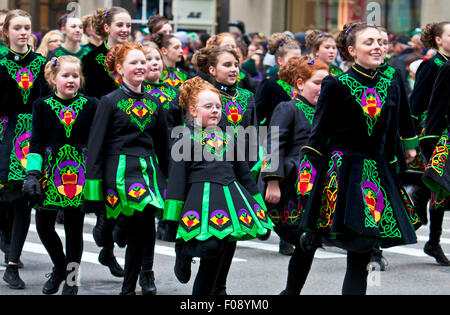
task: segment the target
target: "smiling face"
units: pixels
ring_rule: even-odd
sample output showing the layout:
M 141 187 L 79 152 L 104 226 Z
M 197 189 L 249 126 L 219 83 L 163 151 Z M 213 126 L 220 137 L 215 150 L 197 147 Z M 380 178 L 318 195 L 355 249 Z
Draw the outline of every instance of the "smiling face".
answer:
M 8 30 L 7 30 L 5 35 L 7 35 L 9 39 L 10 47 L 13 51 L 19 51 L 23 50 L 23 48 L 27 46 L 29 39 L 31 35 L 31 21 L 28 17 L 19 16 L 12 18 L 9 24 Z
M 199 93 L 197 97 L 198 99 L 196 107 L 189 107 L 189 111 L 194 120 L 197 125 L 204 127 L 210 127 L 217 126 L 221 118 L 222 103 L 221 102 L 220 97 L 217 93 L 210 90 L 204 90 Z
M 222 84 L 227 85 L 233 85 L 236 81 L 239 74 L 239 63 L 237 59 L 230 53 L 226 52 L 219 55 L 216 67 L 210 66 L 209 70 L 210 74 L 214 77 L 216 81 Z
M 446 56 L 450 56 L 450 24 L 447 24 L 443 26 L 443 32 L 441 36 L 439 38 L 438 35 L 435 39 L 439 50 L 443 52 Z
M 80 86 L 81 78 L 81 69 L 79 64 L 74 63 L 70 62 L 66 62 L 62 64 L 60 69 L 56 75 L 52 80 L 52 82 L 56 87 L 57 95 L 63 98 L 70 98 L 74 96 L 77 92 Z
M 62 36 L 58 34 L 54 34 L 50 36 L 48 43 L 48 51 L 51 51 L 60 47 L 64 40 Z
M 73 18 L 69 17 L 67 20 L 66 24 L 62 29 L 63 34 L 65 34 L 67 40 L 75 42 L 79 42 L 81 40 L 83 33 L 83 25 L 81 19 L 77 18 Z
M 104 28 L 109 35 L 110 39 L 112 39 L 115 43 L 120 44 L 127 42 L 131 32 L 131 18 L 129 14 L 125 13 L 119 13 L 114 16 L 111 25 L 105 24 Z
M 144 53 L 140 50 L 134 49 L 129 51 L 123 63 L 124 64 L 117 64 L 116 67 L 117 73 L 122 77 L 123 81 L 128 87 L 133 88 L 139 87 L 145 79 L 147 64 L 146 59 Z
M 146 62 L 147 66 L 146 73 L 146 80 L 152 82 L 159 82 L 160 77 L 163 70 L 163 62 L 160 54 L 156 49 L 152 49 L 150 50 L 149 50 L 145 57 L 146 57 Z
M 350 54 L 354 59 L 356 63 L 365 68 L 375 70 L 383 61 L 383 51 L 382 47 L 383 39 L 380 31 L 372 27 L 368 27 L 360 31 L 356 34 L 356 38 L 354 46 L 349 46 L 348 50 Z
M 335 60 L 337 55 L 337 48 L 335 40 L 332 38 L 326 38 L 321 44 L 318 49 L 315 53 L 316 58 L 318 58 L 329 66 L 331 66 Z
M 311 78 L 304 82 L 301 78 L 297 82 L 297 87 L 300 92 L 300 95 L 304 97 L 311 105 L 316 106 L 320 94 L 321 88 L 321 84 L 324 78 L 329 75 L 328 71 L 324 70 L 317 70 L 312 74 Z

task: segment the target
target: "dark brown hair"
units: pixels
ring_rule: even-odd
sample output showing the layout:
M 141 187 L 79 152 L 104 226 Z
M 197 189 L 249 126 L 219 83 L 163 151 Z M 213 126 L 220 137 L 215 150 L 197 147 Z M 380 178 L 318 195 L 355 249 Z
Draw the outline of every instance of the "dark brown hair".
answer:
M 98 9 L 93 13 L 92 18 L 92 24 L 93 28 L 98 35 L 105 39 L 109 36 L 108 35 L 104 29 L 104 25 L 107 24 L 105 25 L 111 26 L 115 15 L 122 13 L 125 13 L 131 16 L 127 10 L 121 7 L 112 7 L 108 9 Z
M 228 53 L 234 56 L 239 63 L 239 57 L 234 49 L 227 47 L 213 46 L 209 46 L 211 47 L 206 47 L 199 50 L 195 53 L 192 60 L 194 65 L 203 73 L 209 75 L 209 67 L 211 66 L 216 67 L 219 60 L 219 56 L 223 54 Z
M 162 28 L 165 24 L 170 24 L 169 20 L 165 17 L 160 15 L 154 15 L 149 18 L 147 25 L 151 34 L 154 35 L 158 33 Z
M 288 35 L 283 33 L 276 33 L 272 34 L 268 41 L 268 45 L 267 46 L 268 52 L 276 57 L 284 57 L 287 53 L 288 50 L 299 49 L 300 51 L 300 47 L 296 41 Z
M 438 46 L 435 39 L 437 37 L 441 37 L 444 31 L 445 26 L 450 24 L 450 21 L 442 21 L 444 22 L 437 23 L 435 22 L 427 24 L 424 29 L 421 36 L 421 40 L 426 48 L 431 48 L 438 49 Z
M 367 24 L 367 23 L 359 21 L 355 21 L 344 25 L 342 31 L 338 35 L 336 42 L 337 47 L 341 56 L 344 61 L 348 61 L 351 62 L 355 60 L 353 58 L 348 51 L 348 46 L 354 46 L 356 42 L 357 33 L 368 28 L 374 28 L 378 30 L 377 26 Z

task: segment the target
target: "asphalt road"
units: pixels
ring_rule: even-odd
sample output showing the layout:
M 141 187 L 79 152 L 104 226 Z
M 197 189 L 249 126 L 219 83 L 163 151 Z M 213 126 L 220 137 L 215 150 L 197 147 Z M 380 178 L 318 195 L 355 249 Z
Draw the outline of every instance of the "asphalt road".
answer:
M 389 264 L 386 271 L 371 273 L 367 295 L 450 295 L 450 267 L 443 267 L 436 264 L 434 259 L 424 254 L 423 247 L 428 238 L 428 226 L 423 226 L 417 231 L 418 243 L 413 245 L 392 248 L 384 251 L 384 255 Z M 278 253 L 279 238 L 273 233 L 267 241 L 254 240 L 239 243 L 228 279 L 227 292 L 232 295 L 277 295 L 284 289 L 287 273 L 289 257 Z M 85 220 L 84 249 L 80 275 L 79 295 L 116 295 L 120 293 L 122 279 L 112 276 L 107 268 L 98 263 L 99 248 L 94 243 L 91 232 L 96 216 L 88 215 Z M 51 262 L 37 235 L 33 212 L 32 222 L 21 259 L 26 266 L 19 273 L 27 286 L 25 290 L 10 290 L 4 281 L 0 278 L 0 295 L 41 295 L 42 286 L 46 280 L 45 275 L 51 271 Z M 339 295 L 346 267 L 346 256 L 343 250 L 328 247 L 317 252 L 310 274 L 302 292 L 305 295 Z M 188 284 L 180 284 L 173 275 L 174 253 L 173 244 L 157 240 L 154 267 L 158 295 L 190 295 L 194 278 L 199 264 L 192 264 L 192 278 Z M 441 246 L 450 258 L 450 218 L 447 213 L 444 219 Z M 115 252 L 119 262 L 123 267 L 125 250 L 116 247 Z M 63 225 L 56 225 L 57 231 L 64 241 Z M 0 276 L 3 276 L 4 267 L 0 267 Z M 139 284 L 136 292 L 140 294 Z

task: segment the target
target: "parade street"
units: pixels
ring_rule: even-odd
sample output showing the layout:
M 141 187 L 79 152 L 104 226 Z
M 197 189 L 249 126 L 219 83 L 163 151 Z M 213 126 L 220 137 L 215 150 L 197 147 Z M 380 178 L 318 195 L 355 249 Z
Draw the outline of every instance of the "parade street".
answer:
M 423 247 L 428 238 L 428 226 L 423 226 L 417 231 L 418 243 L 413 245 L 396 247 L 384 250 L 384 256 L 390 262 L 385 272 L 373 272 L 369 275 L 367 295 L 450 295 L 450 267 L 443 267 L 436 264 L 434 259 L 424 254 Z M 289 258 L 278 253 L 278 236 L 273 232 L 267 241 L 256 240 L 239 242 L 228 278 L 227 292 L 231 295 L 276 295 L 284 289 Z M 123 279 L 113 277 L 107 268 L 98 263 L 99 249 L 93 241 L 92 230 L 95 223 L 95 215 L 89 215 L 85 217 L 84 238 L 84 249 L 81 267 L 79 295 L 119 295 Z M 51 262 L 37 235 L 33 211 L 31 225 L 21 259 L 25 266 L 20 273 L 27 286 L 25 290 L 10 290 L 4 281 L 0 279 L 0 295 L 42 295 L 42 287 L 46 280 L 45 275 L 51 271 Z M 346 253 L 339 249 L 327 247 L 323 250 L 318 250 L 302 294 L 307 295 L 340 295 L 346 264 Z M 192 264 L 192 277 L 188 284 L 180 284 L 175 277 L 173 270 L 175 255 L 173 244 L 156 240 L 154 268 L 158 295 L 191 295 L 192 287 L 199 263 Z M 450 255 L 450 218 L 448 214 L 444 219 L 441 245 L 446 255 Z M 115 251 L 118 261 L 123 267 L 125 250 L 116 246 Z M 56 230 L 64 242 L 64 230 L 62 225 L 57 224 Z M 0 276 L 6 267 L 0 266 Z M 139 284 L 135 293 L 141 294 Z

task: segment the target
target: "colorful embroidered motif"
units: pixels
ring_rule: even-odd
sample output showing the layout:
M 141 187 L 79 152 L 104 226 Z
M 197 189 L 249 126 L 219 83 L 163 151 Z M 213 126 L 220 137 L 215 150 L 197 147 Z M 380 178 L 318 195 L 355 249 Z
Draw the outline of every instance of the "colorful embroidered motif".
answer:
M 120 100 L 117 105 L 118 108 L 126 113 L 130 118 L 133 123 L 137 125 L 142 133 L 145 129 L 147 124 L 151 122 L 152 116 L 156 110 L 157 106 L 153 101 L 147 99 L 137 100 L 131 99 L 126 100 Z
M 150 84 L 146 84 L 144 87 L 146 91 L 146 93 L 148 93 L 159 100 L 163 106 L 163 108 L 167 110 L 170 109 L 170 102 L 172 102 L 176 97 L 176 91 L 170 88 L 168 88 L 164 86 L 156 86 L 154 87 Z
M 363 171 L 361 179 L 361 184 L 362 196 L 365 206 L 365 221 L 364 223 L 366 228 L 377 228 L 379 231 L 382 238 L 400 238 L 402 234 L 401 233 L 397 221 L 394 217 L 393 210 L 388 199 L 386 193 L 381 185 L 376 162 L 373 160 L 364 159 L 363 164 Z
M 55 206 L 64 208 L 69 207 L 79 207 L 81 204 L 83 199 L 82 194 L 85 183 L 86 161 L 87 156 L 86 152 L 86 148 L 81 148 L 81 152 L 69 145 L 65 145 L 60 148 L 54 164 L 49 163 L 49 178 L 52 179 L 47 182 L 47 186 L 46 197 L 42 206 Z M 50 162 L 51 158 L 51 151 L 47 151 L 50 155 L 47 157 Z
M 329 68 L 329 73 L 334 76 L 337 76 L 342 74 L 343 72 L 340 68 L 335 66 L 336 65 L 331 65 Z
M 415 226 L 420 223 L 420 221 L 419 217 L 414 208 L 412 203 L 404 189 L 401 189 L 401 192 L 404 205 L 405 206 L 408 217 L 412 225 Z
M 297 100 L 299 101 L 295 104 L 297 108 L 301 110 L 305 116 L 305 117 L 309 122 L 312 125 L 314 117 L 315 111 L 315 109 L 309 105 L 304 102 L 300 100 Z
M 280 85 L 290 98 L 293 99 L 299 94 L 297 90 L 287 83 L 281 80 L 279 80 L 278 79 L 277 84 Z
M 223 160 L 224 154 L 227 150 L 227 146 L 229 141 L 228 136 L 225 132 L 220 134 L 212 132 L 207 132 L 207 130 L 201 130 L 201 132 L 195 131 L 191 137 L 194 141 L 201 143 L 202 147 L 210 154 L 214 155 L 218 160 Z
M 184 215 L 181 220 L 184 224 L 184 226 L 188 228 L 189 230 L 197 226 L 200 222 L 200 217 L 197 211 L 187 211 Z
M 113 209 L 115 209 L 119 202 L 119 199 L 117 194 L 114 190 L 110 189 L 107 189 L 106 194 L 106 198 L 105 198 L 109 207 Z
M 443 67 L 441 66 L 445 65 L 445 62 L 438 58 L 435 58 L 434 60 L 435 64 L 439 67 Z
M 229 124 L 233 127 L 236 137 L 237 137 L 238 127 L 242 121 L 242 120 L 247 109 L 249 99 L 252 95 L 252 93 L 246 90 L 237 88 L 236 93 L 234 97 L 230 97 L 221 93 L 222 106 L 223 104 L 222 110 L 222 114 L 226 117 Z
M 10 157 L 10 163 L 9 167 L 10 171 L 8 175 L 8 180 L 23 180 L 25 173 L 27 162 L 27 157 L 29 152 L 30 146 L 31 130 L 31 126 L 32 114 L 19 114 L 17 122 L 15 128 L 15 135 L 13 141 L 13 148 Z
M 326 178 L 325 186 L 322 192 L 321 205 L 318 222 L 318 228 L 331 228 L 333 221 L 333 215 L 335 210 L 338 188 L 338 181 L 339 169 L 342 163 L 343 152 L 338 151 L 333 151 L 329 163 L 329 167 Z
M 122 80 L 116 75 L 111 74 L 109 70 L 106 68 L 105 61 L 106 56 L 102 53 L 101 53 L 97 55 L 96 60 L 99 65 L 103 66 L 104 69 L 114 82 L 118 88 L 119 87 L 120 87 L 122 83 Z
M 308 159 L 306 155 L 305 155 L 302 160 L 299 166 L 298 171 L 298 176 L 296 185 L 297 189 L 297 195 L 305 196 L 310 194 L 317 174 L 316 170 Z
M 30 63 L 27 67 L 23 68 L 14 62 L 6 58 L 0 59 L 0 65 L 5 66 L 9 74 L 17 83 L 18 87 L 21 92 L 24 104 L 28 103 L 28 99 L 35 81 L 39 73 L 46 62 L 46 58 L 39 56 L 32 61 Z
M 2 141 L 6 131 L 6 126 L 8 121 L 8 117 L 4 116 L 6 117 L 0 117 L 0 141 Z
M 387 90 L 392 82 L 389 79 L 381 76 L 375 87 L 376 88 L 369 88 L 360 84 L 357 80 L 348 74 L 345 74 L 338 77 L 338 80 L 343 84 L 349 87 L 352 95 L 355 96 L 356 100 L 361 107 L 366 118 L 366 122 L 368 129 L 368 134 L 370 137 L 371 134 L 383 107 L 387 96 Z
M 167 83 L 174 87 L 177 87 L 183 83 L 187 80 L 187 75 L 176 68 L 168 68 L 162 71 L 162 80 Z
M 253 220 L 251 215 L 247 209 L 241 209 L 238 213 L 239 220 L 245 224 L 245 225 L 249 226 L 252 222 Z
M 437 144 L 430 160 L 425 170 L 432 169 L 440 176 L 443 176 L 444 172 L 444 168 L 446 163 L 448 159 L 449 149 L 449 136 L 450 134 L 446 129 Z
M 87 98 L 81 97 L 76 100 L 68 106 L 63 105 L 58 101 L 52 97 L 51 97 L 43 101 L 49 105 L 56 114 L 59 120 L 64 127 L 66 133 L 66 137 L 70 139 L 72 128 L 75 122 L 78 117 L 79 113 L 87 102 Z
M 221 229 L 226 226 L 229 221 L 231 220 L 226 212 L 222 210 L 217 210 L 211 213 L 210 220 L 213 224 L 214 222 L 215 227 Z
M 298 203 L 289 200 L 287 209 L 278 209 L 276 208 L 280 205 L 271 205 L 273 206 L 268 209 L 268 214 L 270 218 L 275 224 L 279 224 L 280 223 L 284 224 L 287 222 L 294 224 L 298 221 L 302 212 Z
M 383 75 L 390 80 L 392 80 L 396 70 L 391 66 L 387 66 L 385 70 L 383 71 L 379 70 L 382 75 Z
M 138 199 L 146 193 L 147 191 L 142 183 L 136 183 L 132 185 L 131 185 L 128 192 L 128 195 L 134 198 Z

